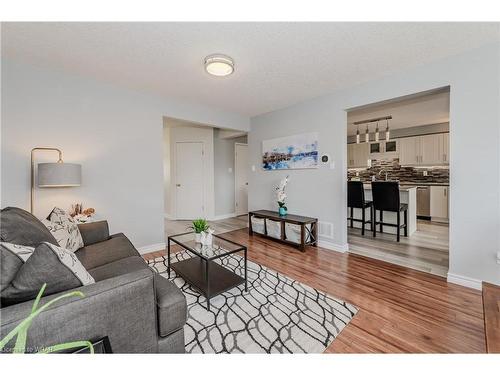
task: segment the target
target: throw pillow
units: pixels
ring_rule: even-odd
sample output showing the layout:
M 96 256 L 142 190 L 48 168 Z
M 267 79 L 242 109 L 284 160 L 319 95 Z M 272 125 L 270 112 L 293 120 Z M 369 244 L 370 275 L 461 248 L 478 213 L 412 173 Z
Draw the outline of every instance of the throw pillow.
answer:
M 52 294 L 76 288 L 83 285 L 88 285 L 96 282 L 79 261 L 75 254 L 63 248 L 44 242 L 37 246 L 34 250 L 32 254 L 20 268 L 8 287 L 1 291 L 1 297 L 2 305 L 9 305 L 30 300 L 35 298 L 43 284 L 47 284 L 45 295 Z
M 85 245 L 82 237 L 77 224 L 73 222 L 69 222 L 57 223 L 43 219 L 42 222 L 47 228 L 56 240 L 59 246 L 72 252 L 74 252 Z
M 54 207 L 54 208 L 51 212 L 47 218 L 50 221 L 58 224 L 73 223 L 75 222 L 73 218 L 63 210 L 57 207 Z
M 14 207 L 8 207 L 1 210 L 0 215 L 0 223 L 1 241 L 16 244 L 35 247 L 42 242 L 49 242 L 57 245 L 58 243 L 45 226 L 37 218 L 27 211 Z
M 11 283 L 18 271 L 27 259 L 30 257 L 34 250 L 34 248 L 20 245 L 3 242 L 0 242 L 0 292 L 6 288 Z

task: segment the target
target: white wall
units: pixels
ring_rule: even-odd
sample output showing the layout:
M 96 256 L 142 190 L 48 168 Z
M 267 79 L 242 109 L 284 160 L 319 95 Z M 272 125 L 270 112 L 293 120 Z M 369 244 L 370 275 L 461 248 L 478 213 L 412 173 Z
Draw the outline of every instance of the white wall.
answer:
M 451 86 L 450 99 L 450 176 L 450 259 L 449 280 L 478 287 L 478 279 L 500 284 L 500 268 L 495 259 L 500 243 L 499 235 L 500 221 L 500 115 L 499 111 L 500 83 L 500 44 L 494 44 L 352 88 L 340 91 L 251 119 L 251 131 L 249 135 L 249 161 L 257 167 L 256 173 L 250 173 L 249 200 L 250 209 L 269 208 L 275 209 L 273 188 L 284 175 L 289 174 L 291 179 L 287 188 L 289 197 L 288 205 L 290 212 L 318 217 L 322 221 L 333 223 L 334 235 L 331 246 L 340 249 L 347 247 L 346 191 L 347 160 L 346 149 L 346 109 L 447 86 Z M 331 155 L 336 166 L 334 170 L 327 169 L 268 172 L 261 169 L 261 142 L 265 139 L 298 133 L 318 131 L 320 135 L 320 150 Z
M 82 163 L 83 184 L 80 188 L 42 189 L 36 191 L 36 215 L 45 216 L 55 204 L 68 209 L 71 203 L 83 202 L 85 206 L 95 207 L 100 217 L 108 219 L 112 232 L 124 231 L 137 247 L 164 243 L 164 222 L 162 142 L 162 116 L 167 115 L 178 118 L 247 130 L 248 120 L 241 116 L 187 103 L 181 103 L 94 81 L 83 77 L 2 60 L 1 171 L 1 206 L 16 206 L 29 209 L 30 172 L 29 152 L 34 146 L 54 146 L 62 149 L 65 161 Z M 50 154 L 41 156 L 38 160 L 54 160 Z
M 208 219 L 213 219 L 215 210 L 214 193 L 214 129 L 210 127 L 200 126 L 185 126 L 177 126 L 170 128 L 170 160 L 171 180 L 170 199 L 167 198 L 171 205 L 171 210 L 166 212 L 171 213 L 172 218 L 176 217 L 177 210 L 176 199 L 176 190 L 174 187 L 176 183 L 176 163 L 175 144 L 178 142 L 203 142 L 204 158 L 203 156 L 204 184 L 203 198 L 204 204 L 204 216 Z
M 214 137 L 214 164 L 215 186 L 215 218 L 219 218 L 235 214 L 235 143 L 247 143 L 247 136 L 237 138 L 225 139 L 220 139 L 220 130 L 215 130 Z M 231 167 L 231 173 L 229 170 Z

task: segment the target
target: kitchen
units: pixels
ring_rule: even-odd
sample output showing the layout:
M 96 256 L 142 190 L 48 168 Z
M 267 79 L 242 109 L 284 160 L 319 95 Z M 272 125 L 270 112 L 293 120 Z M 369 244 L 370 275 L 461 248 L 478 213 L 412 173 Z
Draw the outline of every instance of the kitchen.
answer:
M 450 132 L 449 117 L 449 88 L 428 92 L 348 111 L 347 165 L 348 193 L 348 239 L 350 252 L 402 265 L 445 277 L 448 269 L 449 237 L 449 136 Z M 388 203 L 398 204 L 394 212 L 382 211 L 380 205 Z M 380 188 L 388 190 L 382 194 L 371 190 Z M 354 192 L 362 188 L 362 194 Z M 374 233 L 372 220 L 376 224 Z M 387 185 L 394 185 L 389 190 Z M 363 200 L 362 205 L 356 200 Z

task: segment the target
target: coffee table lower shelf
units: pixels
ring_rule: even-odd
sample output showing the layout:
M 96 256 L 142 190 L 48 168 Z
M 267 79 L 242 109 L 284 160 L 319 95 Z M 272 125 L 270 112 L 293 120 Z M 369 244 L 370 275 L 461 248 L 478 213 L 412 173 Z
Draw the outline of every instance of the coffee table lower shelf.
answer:
M 206 274 L 207 268 L 206 260 L 198 257 L 194 257 L 189 259 L 173 263 L 170 267 L 180 276 L 186 280 L 191 285 L 201 292 L 207 298 L 207 309 L 210 310 L 210 298 L 220 294 L 241 284 L 245 284 L 245 290 L 247 290 L 244 278 L 238 275 L 213 261 L 209 261 L 208 274 L 208 279 Z

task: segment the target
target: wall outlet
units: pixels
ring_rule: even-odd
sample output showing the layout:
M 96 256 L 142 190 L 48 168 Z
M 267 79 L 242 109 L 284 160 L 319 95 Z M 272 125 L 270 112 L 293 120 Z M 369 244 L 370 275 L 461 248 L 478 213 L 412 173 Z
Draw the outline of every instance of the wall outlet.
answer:
M 426 170 L 423 171 L 423 175 L 424 177 L 428 176 L 428 171 Z
M 228 169 L 228 173 L 230 173 L 230 175 L 233 171 L 233 170 L 230 166 Z
M 359 177 L 360 174 L 359 171 L 356 171 L 355 176 L 358 177 Z
M 252 172 L 255 172 L 256 170 L 256 169 L 255 165 L 252 165 L 251 168 Z

